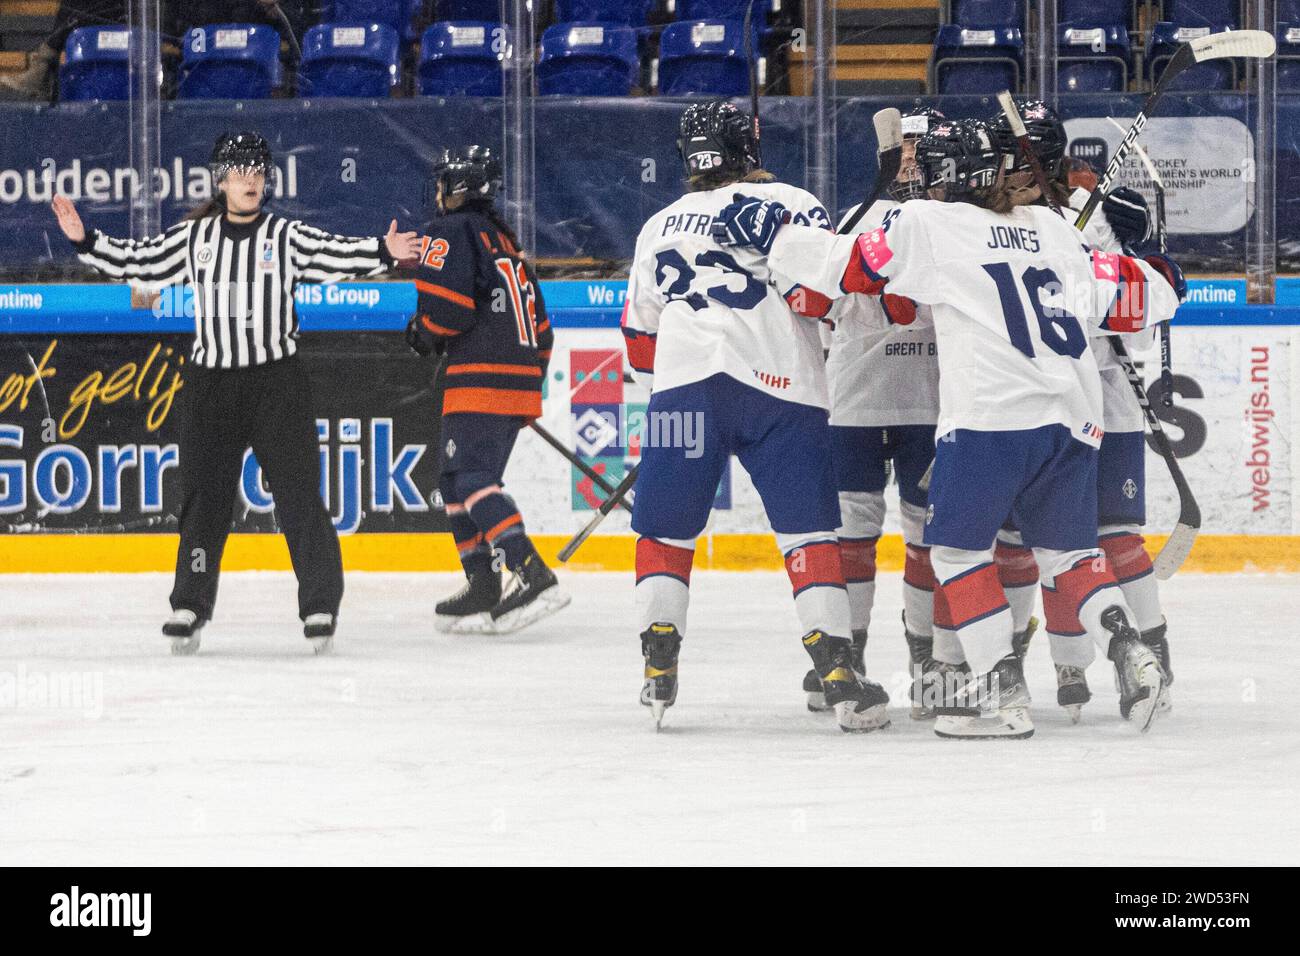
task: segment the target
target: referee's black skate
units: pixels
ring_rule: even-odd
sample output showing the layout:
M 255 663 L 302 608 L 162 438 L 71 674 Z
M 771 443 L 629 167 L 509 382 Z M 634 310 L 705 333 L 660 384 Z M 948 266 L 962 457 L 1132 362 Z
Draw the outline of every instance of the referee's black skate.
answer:
M 640 703 L 651 708 L 657 732 L 661 729 L 664 713 L 676 700 L 678 689 L 678 659 L 682 637 L 673 624 L 655 623 L 640 635 L 644 662 L 644 681 L 640 696 Z
M 558 611 L 570 603 L 571 597 L 560 589 L 555 575 L 535 551 L 528 555 L 511 576 L 500 601 L 489 614 L 494 633 L 511 633 Z
M 463 630 L 467 625 L 477 624 L 479 629 L 488 630 L 491 625 L 490 613 L 500 601 L 502 588 L 500 575 L 495 569 L 468 573 L 465 585 L 452 596 L 437 603 L 435 607 L 435 630 L 448 633 L 455 633 Z
M 1157 713 L 1159 699 L 1165 684 L 1165 674 L 1155 653 L 1142 641 L 1121 606 L 1111 606 L 1102 612 L 1100 619 L 1103 627 L 1112 634 L 1106 656 L 1113 662 L 1120 695 L 1120 711 L 1123 718 L 1133 723 L 1140 732 L 1147 732 Z
M 866 679 L 855 670 L 852 643 L 848 638 L 836 637 L 815 629 L 804 635 L 802 641 L 813 662 L 815 671 L 820 679 L 826 703 L 834 710 L 841 728 L 845 732 L 863 733 L 888 727 L 890 723 L 887 712 L 888 696 L 883 687 Z
M 1170 661 L 1170 653 L 1168 641 L 1166 635 L 1167 623 L 1163 623 L 1156 627 L 1140 633 L 1140 641 L 1149 647 L 1157 657 L 1164 672 L 1165 681 L 1157 702 L 1157 708 L 1162 713 L 1168 712 L 1172 708 L 1172 703 L 1169 689 L 1173 682 L 1173 676 Z
M 970 681 L 951 705 L 938 708 L 936 715 L 935 734 L 946 739 L 1024 739 L 1033 735 L 1034 729 L 1029 713 L 1031 699 L 1025 682 L 1021 658 L 1013 651 L 996 663 L 992 671 Z
M 162 633 L 171 641 L 171 654 L 179 656 L 191 656 L 199 650 L 201 631 L 207 621 L 190 609 L 180 608 L 174 610 L 162 627 Z
M 807 706 L 809 711 L 817 713 L 831 713 L 834 707 L 827 703 L 821 680 L 815 668 L 807 672 L 803 681 L 803 689 L 807 695 Z M 861 677 L 865 677 L 864 653 L 867 640 L 867 629 L 853 629 L 852 634 L 851 659 L 854 670 Z
M 325 612 L 308 614 L 304 620 L 304 636 L 312 646 L 314 653 L 318 655 L 327 654 L 332 650 L 337 621 L 335 615 Z

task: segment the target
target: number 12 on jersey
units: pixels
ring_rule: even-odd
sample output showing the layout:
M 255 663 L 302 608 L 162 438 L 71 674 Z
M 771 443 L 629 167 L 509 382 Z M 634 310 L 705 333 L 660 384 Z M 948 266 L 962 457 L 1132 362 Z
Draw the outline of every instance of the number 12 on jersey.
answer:
M 495 259 L 495 266 L 498 273 L 502 278 L 511 301 L 512 310 L 516 321 L 520 344 L 537 347 L 536 324 L 536 295 L 524 264 L 505 257 Z

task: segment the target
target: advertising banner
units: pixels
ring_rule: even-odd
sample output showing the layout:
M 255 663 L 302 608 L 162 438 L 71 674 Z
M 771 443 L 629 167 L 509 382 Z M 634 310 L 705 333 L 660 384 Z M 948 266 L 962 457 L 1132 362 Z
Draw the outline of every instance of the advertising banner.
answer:
M 233 104 L 217 101 L 174 101 L 163 104 L 161 140 L 162 160 L 150 184 L 137 183 L 129 164 L 127 104 L 0 105 L 0 244 L 7 252 L 0 272 L 73 267 L 72 249 L 61 236 L 47 204 L 57 192 L 73 197 L 88 225 L 120 236 L 127 231 L 128 200 L 134 189 L 151 188 L 161 197 L 163 223 L 171 224 L 211 194 L 207 163 L 215 136 L 233 128 L 255 129 L 269 137 L 277 164 L 273 209 L 343 234 L 379 235 L 394 216 L 405 229 L 428 219 L 422 199 L 432 157 L 443 147 L 477 142 L 500 149 L 503 125 L 501 100 L 419 97 L 374 104 L 343 100 L 267 100 Z M 684 101 L 667 98 L 588 99 L 576 110 L 571 99 L 542 97 L 535 103 L 537 256 L 615 262 L 630 259 L 638 230 L 647 219 L 683 193 L 683 170 L 674 142 Z M 1194 256 L 1202 269 L 1243 271 L 1245 227 L 1252 214 L 1254 139 L 1247 99 L 1235 94 L 1177 94 L 1166 96 L 1140 141 L 1168 179 L 1173 253 Z M 841 212 L 859 200 L 875 174 L 874 110 L 902 105 L 897 97 L 837 100 L 837 203 Z M 780 180 L 804 187 L 809 180 L 812 109 L 803 97 L 763 98 L 763 159 Z M 1103 164 L 1139 105 L 1138 97 L 1078 94 L 1060 98 L 1074 153 Z M 1300 161 L 1300 97 L 1283 97 L 1278 104 L 1278 183 L 1285 183 Z M 1279 188 L 1278 244 L 1285 256 L 1300 243 L 1300 220 L 1292 194 Z M 988 97 L 939 97 L 926 100 L 951 116 L 989 116 L 997 107 Z M 1143 189 L 1145 176 L 1134 156 L 1122 180 Z
M 188 338 L 178 335 L 0 335 L 0 533 L 174 531 L 179 502 L 178 406 L 183 400 Z M 1174 331 L 1174 404 L 1165 409 L 1156 353 L 1139 355 L 1153 400 L 1202 508 L 1206 534 L 1294 534 L 1294 329 L 1251 325 L 1237 328 L 1187 327 Z M 340 533 L 446 530 L 437 489 L 439 400 L 431 362 L 408 353 L 398 332 L 322 332 L 303 335 L 302 352 L 316 401 L 322 470 L 321 492 Z M 638 459 L 651 427 L 645 418 L 648 393 L 627 374 L 620 332 L 610 327 L 559 330 L 539 423 L 572 449 L 596 472 L 615 485 Z M 506 474 L 506 488 L 518 501 L 531 530 L 543 534 L 572 534 L 603 498 L 591 480 L 526 428 Z M 743 470 L 733 462 L 717 493 L 710 533 L 765 533 L 768 527 L 758 496 Z M 231 528 L 240 531 L 275 531 L 273 498 L 250 451 L 245 463 Z M 1148 530 L 1158 534 L 1174 526 L 1178 501 L 1162 459 L 1148 451 Z M 628 515 L 620 510 L 610 515 L 601 533 L 628 533 Z M 897 531 L 892 504 L 886 531 Z

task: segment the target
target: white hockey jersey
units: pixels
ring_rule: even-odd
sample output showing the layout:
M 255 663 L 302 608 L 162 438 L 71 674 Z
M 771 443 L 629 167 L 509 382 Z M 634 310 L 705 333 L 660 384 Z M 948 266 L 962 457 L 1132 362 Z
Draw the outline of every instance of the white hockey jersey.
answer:
M 829 406 L 818 319 L 795 315 L 785 297 L 797 284 L 768 267 L 763 257 L 751 249 L 723 248 L 710 237 L 713 219 L 739 193 L 777 200 L 790 210 L 796 223 L 831 229 L 829 217 L 814 196 L 799 188 L 781 183 L 746 183 L 687 194 L 648 220 L 638 236 L 622 321 L 631 366 L 641 376 L 653 370 L 652 391 L 664 391 L 722 373 L 783 400 L 825 408 Z
M 938 419 L 939 395 L 937 349 L 930 307 L 919 304 L 915 321 L 909 325 L 894 325 L 886 316 L 879 297 L 855 294 L 836 300 L 829 316 L 834 321 L 826 367 L 830 397 L 830 424 L 841 426 L 869 426 L 934 425 Z M 879 227 L 886 213 L 900 204 L 892 200 L 880 200 L 867 211 L 854 229 L 861 234 Z M 846 219 L 856 213 L 857 205 L 846 214 Z
M 956 430 L 1022 430 L 1064 424 L 1077 439 L 1096 448 L 1103 434 L 1100 379 L 1089 341 L 1091 329 L 1129 331 L 1172 317 L 1178 303 L 1171 286 L 1146 263 L 1086 248 L 1082 234 L 1045 206 L 1019 207 L 1002 216 L 969 204 L 915 200 L 887 213 L 882 227 L 861 237 L 836 237 L 817 230 L 786 227 L 778 233 L 770 257 L 770 268 L 830 297 L 887 280 L 890 291 L 932 306 L 940 371 L 939 435 Z M 1128 293 L 1117 306 L 1121 279 Z
M 1145 431 L 1145 416 L 1122 367 L 1105 337 L 1094 337 L 1091 345 L 1100 372 L 1103 403 L 1103 424 L 1106 431 L 1119 433 Z M 1114 253 L 1121 251 L 1121 244 L 1099 210 L 1085 225 L 1083 233 L 1089 244 L 1095 248 Z M 1153 344 L 1154 331 L 1154 327 L 1124 337 L 1126 346 L 1130 352 L 1147 348 Z M 1090 195 L 1089 190 L 1078 188 L 1070 195 L 1070 207 L 1077 212 L 1083 209 Z

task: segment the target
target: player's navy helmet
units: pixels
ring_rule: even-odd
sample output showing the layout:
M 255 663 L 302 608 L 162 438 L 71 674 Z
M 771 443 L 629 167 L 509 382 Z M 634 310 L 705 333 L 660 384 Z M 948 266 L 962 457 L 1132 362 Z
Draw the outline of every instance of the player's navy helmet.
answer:
M 441 185 L 443 198 L 462 195 L 470 199 L 492 202 L 502 185 L 503 177 L 501 163 L 487 146 L 471 145 L 460 149 L 445 149 L 435 161 L 430 178 L 427 184 L 425 201 L 427 206 L 431 204 L 437 193 L 437 187 Z
M 217 138 L 210 157 L 209 166 L 214 184 L 220 183 L 234 170 L 261 172 L 266 175 L 266 187 L 268 194 L 272 188 L 272 174 L 275 168 L 273 157 L 268 141 L 257 132 L 243 132 L 235 134 L 225 132 Z
M 918 140 L 927 133 L 933 125 L 946 119 L 942 112 L 927 106 L 920 106 L 902 113 L 901 128 L 904 139 L 914 141 Z M 900 203 L 924 197 L 925 187 L 918 168 L 913 163 L 900 171 L 899 175 L 888 187 L 889 197 Z
M 1003 154 L 996 144 L 987 124 L 978 120 L 963 119 L 955 121 L 945 120 L 933 125 L 929 132 L 918 141 L 916 147 L 916 161 L 926 189 L 942 187 L 946 201 L 972 198 L 993 186 L 1004 163 Z
M 686 168 L 688 178 L 723 176 L 740 178 L 759 167 L 758 148 L 750 116 L 725 99 L 689 105 L 681 116 L 677 145 Z
M 1057 178 L 1066 152 L 1067 140 L 1064 127 L 1057 113 L 1050 105 L 1038 100 L 1029 100 L 1018 106 L 1030 142 L 1048 180 Z M 1028 169 L 1028 163 L 1021 154 L 1005 115 L 1000 111 L 988 121 L 1001 149 L 1014 157 L 1015 169 L 1023 171 Z

